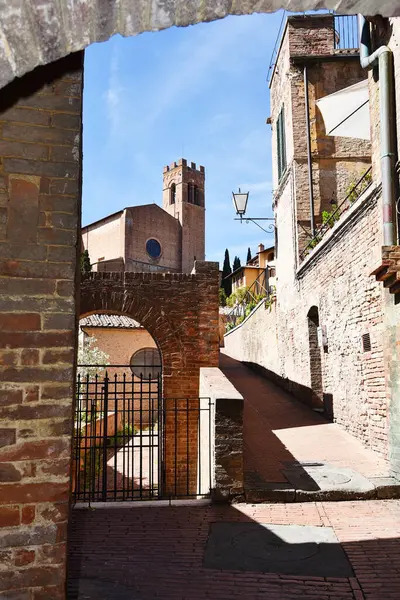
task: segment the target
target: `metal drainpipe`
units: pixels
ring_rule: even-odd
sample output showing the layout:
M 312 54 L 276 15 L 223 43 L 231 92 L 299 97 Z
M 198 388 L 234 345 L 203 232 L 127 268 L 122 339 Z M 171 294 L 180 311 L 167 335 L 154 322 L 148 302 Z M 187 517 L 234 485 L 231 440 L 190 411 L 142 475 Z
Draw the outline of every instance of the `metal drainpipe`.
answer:
M 307 67 L 308 66 L 304 65 L 304 86 L 305 106 L 306 128 L 307 149 L 308 167 L 309 194 L 310 206 L 310 223 L 311 227 L 312 237 L 314 237 L 315 233 L 314 210 L 314 196 L 313 191 L 312 168 L 311 143 L 310 129 L 309 108 L 308 81 L 308 76 Z
M 383 242 L 385 246 L 395 245 L 395 230 L 393 217 L 396 198 L 394 169 L 395 165 L 395 141 L 393 133 L 395 129 L 395 122 L 393 118 L 394 101 L 393 97 L 393 58 L 392 51 L 386 46 L 381 46 L 371 54 L 371 48 L 370 27 L 364 16 L 359 15 L 360 46 L 360 62 L 362 67 L 368 69 L 378 66 L 380 83 L 380 137 L 381 159 L 382 192 L 383 202 Z

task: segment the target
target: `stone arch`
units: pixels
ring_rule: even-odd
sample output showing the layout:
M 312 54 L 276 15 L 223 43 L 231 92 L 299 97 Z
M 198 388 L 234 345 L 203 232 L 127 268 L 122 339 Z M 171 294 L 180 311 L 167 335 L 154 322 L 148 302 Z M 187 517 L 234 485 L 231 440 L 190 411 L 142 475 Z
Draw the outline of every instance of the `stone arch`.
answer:
M 107 280 L 115 282 L 104 275 L 115 275 L 115 274 L 102 274 L 101 278 L 96 274 L 82 283 L 80 301 L 80 318 L 96 313 L 126 315 L 138 321 L 152 336 L 160 351 L 164 376 L 169 377 L 178 363 L 182 369 L 186 367 L 186 358 L 183 341 L 164 313 L 166 306 L 157 306 L 154 302 L 140 296 L 139 288 L 126 289 L 125 286 L 117 288 L 111 285 L 107 286 Z M 98 285 L 100 280 L 103 285 Z
M 214 263 L 197 262 L 196 266 L 197 272 L 190 275 L 171 273 L 135 273 L 101 272 L 91 273 L 82 279 L 80 290 L 79 316 L 83 317 L 96 312 L 112 314 L 123 314 L 135 319 L 146 329 L 157 343 L 162 357 L 163 377 L 163 393 L 166 398 L 188 397 L 194 398 L 199 396 L 199 373 L 201 367 L 216 366 L 218 362 L 218 331 L 217 327 L 218 307 L 217 289 L 218 269 Z
M 132 0 L 101 4 L 96 0 L 85 0 L 85 2 L 56 2 L 52 0 L 45 0 L 40 3 L 27 0 L 23 3 L 3 3 L 0 36 L 2 40 L 0 51 L 0 88 L 4 86 L 16 77 L 20 77 L 40 65 L 44 65 L 86 48 L 91 43 L 103 41 L 118 33 L 126 37 L 136 35 L 143 32 L 161 30 L 174 26 L 185 26 L 217 20 L 230 15 L 241 15 L 273 12 L 281 8 L 297 11 L 321 8 L 319 0 L 239 0 L 235 2 L 228 0 L 205 0 L 201 2 L 194 0 L 166 0 L 154 2 L 147 0 L 139 2 Z M 377 8 L 375 0 L 356 0 L 350 4 L 347 0 L 325 0 L 324 6 L 345 14 L 361 12 L 370 15 L 375 15 Z M 394 0 L 379 7 L 381 16 L 393 16 L 397 11 L 397 4 Z

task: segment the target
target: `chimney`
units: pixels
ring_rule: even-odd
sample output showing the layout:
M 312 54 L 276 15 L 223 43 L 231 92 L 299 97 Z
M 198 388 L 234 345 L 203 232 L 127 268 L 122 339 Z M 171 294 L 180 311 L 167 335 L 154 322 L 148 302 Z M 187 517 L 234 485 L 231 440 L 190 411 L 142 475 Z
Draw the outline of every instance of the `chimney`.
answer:
M 258 246 L 258 252 L 260 253 L 264 251 L 264 249 L 265 249 L 263 244 L 261 242 Z

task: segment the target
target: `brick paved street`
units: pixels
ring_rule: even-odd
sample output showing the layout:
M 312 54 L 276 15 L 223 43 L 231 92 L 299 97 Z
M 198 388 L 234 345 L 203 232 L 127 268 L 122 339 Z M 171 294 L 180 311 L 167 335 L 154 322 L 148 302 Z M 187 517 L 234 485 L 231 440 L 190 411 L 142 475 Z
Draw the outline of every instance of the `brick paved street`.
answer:
M 239 362 L 222 353 L 220 353 L 220 367 L 236 388 L 244 397 L 244 430 L 245 452 L 245 471 L 256 471 L 265 482 L 288 482 L 282 472 L 285 467 L 285 462 L 298 461 L 325 461 L 337 467 L 350 468 L 366 477 L 385 477 L 388 473 L 388 462 L 374 451 L 365 448 L 362 443 L 349 434 L 336 424 L 327 422 L 323 417 L 295 399 L 289 394 Z
M 75 508 L 70 536 L 69 585 L 69 600 L 149 600 L 156 598 L 168 600 L 199 600 L 205 598 L 219 600 L 237 598 L 252 600 L 294 600 L 299 598 L 318 600 L 383 600 L 400 598 L 400 500 L 327 503 L 270 504 L 222 506 L 204 505 L 158 506 L 154 505 L 116 506 L 91 510 Z M 334 533 L 350 561 L 354 574 L 346 577 L 323 577 L 282 574 L 275 572 L 224 570 L 204 566 L 204 554 L 212 523 L 264 524 L 283 525 L 314 526 Z M 294 549 L 301 546 L 288 544 L 282 548 L 277 546 L 285 573 L 289 573 Z M 256 549 L 251 545 L 242 549 L 243 559 L 256 553 Z

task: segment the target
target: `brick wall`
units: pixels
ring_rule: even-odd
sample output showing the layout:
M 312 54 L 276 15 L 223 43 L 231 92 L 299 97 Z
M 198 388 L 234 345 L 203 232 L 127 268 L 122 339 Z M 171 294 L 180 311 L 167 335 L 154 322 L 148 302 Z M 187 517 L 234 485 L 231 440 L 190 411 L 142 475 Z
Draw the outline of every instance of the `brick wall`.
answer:
M 186 459 L 188 446 L 190 457 L 190 492 L 194 492 L 197 482 L 198 439 L 197 435 L 200 367 L 217 367 L 219 358 L 218 307 L 218 289 L 219 275 L 218 264 L 198 261 L 192 274 L 155 273 L 92 273 L 81 284 L 81 315 L 97 312 L 109 312 L 129 315 L 147 329 L 156 341 L 162 356 L 163 380 L 163 395 L 167 409 L 165 424 L 165 446 L 166 494 L 181 494 L 187 489 L 187 474 Z M 177 424 L 173 410 L 176 406 L 181 410 Z M 187 401 L 193 410 L 186 414 Z
M 80 215 L 81 102 L 83 55 L 79 53 L 37 70 L 2 89 L 0 105 L 0 375 L 2 381 L 0 395 L 0 598 L 27 600 L 56 600 L 64 597 L 66 534 L 68 513 L 75 333 L 75 276 L 77 231 Z
M 281 385 L 311 406 L 324 407 L 329 415 L 333 412 L 333 419 L 368 446 L 386 456 L 388 448 L 387 411 L 385 376 L 382 288 L 370 274 L 379 257 L 380 249 L 380 235 L 378 201 L 374 194 L 365 199 L 361 198 L 338 226 L 315 249 L 305 265 L 296 272 L 285 267 L 280 253 L 277 259 L 277 297 L 276 312 L 260 309 L 237 329 L 225 336 L 225 352 L 237 359 L 260 365 Z M 319 325 L 327 327 L 327 349 L 315 348 L 315 331 L 311 331 L 311 345 L 309 322 L 313 307 L 318 308 Z M 371 340 L 371 351 L 363 352 L 361 335 L 369 332 Z M 316 378 L 321 367 L 322 391 Z M 280 206 L 283 212 L 288 215 L 289 207 Z M 317 350 L 320 366 L 315 358 Z
M 274 203 L 277 208 L 286 184 L 285 176 L 280 183 L 277 179 L 277 154 L 276 123 L 283 104 L 285 109 L 286 152 L 289 172 L 296 166 L 295 194 L 293 198 L 296 218 L 296 245 L 301 250 L 309 239 L 310 223 L 310 195 L 308 175 L 307 143 L 305 105 L 304 66 L 307 64 L 311 154 L 314 203 L 314 217 L 316 225 L 321 223 L 323 210 L 332 210 L 331 202 L 339 203 L 345 199 L 349 185 L 356 182 L 371 164 L 371 144 L 365 140 L 325 135 L 325 128 L 322 116 L 316 104 L 316 100 L 347 87 L 366 78 L 366 72 L 361 68 L 358 55 L 349 53 L 345 56 L 335 54 L 333 32 L 333 15 L 320 15 L 304 17 L 289 17 L 287 27 L 271 83 L 271 114 L 273 135 L 272 152 L 274 179 Z M 329 55 L 329 61 L 323 58 Z

